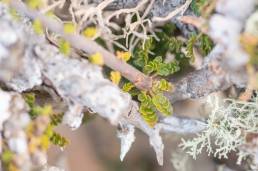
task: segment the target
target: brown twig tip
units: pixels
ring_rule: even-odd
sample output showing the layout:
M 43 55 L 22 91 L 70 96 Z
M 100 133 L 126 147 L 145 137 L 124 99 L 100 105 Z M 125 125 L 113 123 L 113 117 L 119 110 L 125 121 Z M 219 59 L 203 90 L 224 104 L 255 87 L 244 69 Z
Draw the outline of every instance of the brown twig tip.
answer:
M 153 79 L 150 77 L 145 76 L 143 75 L 139 75 L 136 79 L 134 83 L 136 87 L 142 90 L 150 90 L 152 87 Z

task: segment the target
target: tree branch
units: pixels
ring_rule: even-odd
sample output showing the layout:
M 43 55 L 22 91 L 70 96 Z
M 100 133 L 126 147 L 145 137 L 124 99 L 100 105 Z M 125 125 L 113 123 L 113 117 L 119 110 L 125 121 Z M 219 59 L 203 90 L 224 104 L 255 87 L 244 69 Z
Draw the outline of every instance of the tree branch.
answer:
M 105 64 L 112 69 L 120 72 L 122 75 L 133 83 L 134 83 L 136 87 L 143 90 L 147 90 L 151 88 L 152 84 L 152 79 L 149 77 L 145 75 L 138 70 L 132 66 L 123 61 L 118 59 L 115 55 L 109 52 L 95 42 L 84 37 L 79 35 L 73 35 L 64 33 L 63 24 L 51 18 L 45 16 L 34 10 L 28 8 L 23 2 L 15 0 L 11 0 L 10 5 L 18 12 L 32 19 L 39 19 L 45 27 L 54 32 L 59 34 L 73 46 L 74 48 L 82 50 L 89 54 L 93 54 L 98 52 L 102 54 L 104 61 Z
M 171 133 L 170 132 L 190 133 L 197 132 L 204 129 L 205 125 L 201 121 L 197 121 L 193 119 L 179 118 L 174 116 L 160 120 L 153 129 L 143 119 L 140 113 L 138 112 L 139 108 L 138 103 L 132 100 L 129 94 L 122 91 L 108 80 L 104 78 L 100 67 L 89 63 L 86 59 L 80 59 L 68 58 L 58 52 L 57 48 L 47 42 L 44 38 L 34 34 L 30 26 L 29 22 L 25 23 L 12 21 L 12 19 L 8 12 L 6 6 L 0 4 L 0 10 L 6 11 L 1 14 L 0 26 L 3 36 L 0 36 L 0 57 L 0 72 L 10 73 L 10 77 L 7 78 L 0 75 L 0 80 L 17 92 L 29 91 L 36 86 L 42 86 L 43 83 L 56 91 L 54 92 L 61 97 L 64 105 L 60 105 L 64 114 L 63 123 L 68 125 L 74 129 L 80 126 L 83 114 L 82 113 L 84 109 L 90 109 L 94 111 L 104 118 L 108 119 L 113 125 L 119 125 L 124 129 L 118 134 L 121 141 L 121 160 L 123 158 L 133 142 L 134 132 L 135 127 L 139 129 L 149 136 L 149 140 L 150 144 L 155 150 L 159 164 L 162 165 L 163 161 L 163 152 L 164 146 L 159 132 Z M 12 48 L 15 44 L 20 44 L 21 49 Z M 14 63 L 15 65 L 4 67 L 7 63 Z M 13 69 L 16 65 L 20 66 L 14 70 Z
M 216 46 L 212 51 L 206 58 L 206 62 L 200 70 L 193 71 L 187 75 L 182 79 L 174 83 L 175 87 L 174 91 L 170 94 L 166 94 L 169 99 L 170 99 L 171 103 L 178 101 L 189 99 L 194 99 L 209 95 L 214 92 L 226 90 L 228 88 L 233 85 L 235 85 L 240 88 L 245 87 L 248 79 L 244 65 L 237 70 L 229 70 L 223 61 L 224 57 L 223 54 L 224 50 L 221 46 Z

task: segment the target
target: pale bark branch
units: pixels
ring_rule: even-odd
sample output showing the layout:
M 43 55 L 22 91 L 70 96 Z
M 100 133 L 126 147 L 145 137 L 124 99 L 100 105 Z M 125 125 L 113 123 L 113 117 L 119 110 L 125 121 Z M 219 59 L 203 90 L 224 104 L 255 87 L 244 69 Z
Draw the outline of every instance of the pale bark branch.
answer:
M 118 59 L 115 55 L 109 52 L 95 42 L 84 37 L 79 35 L 73 35 L 64 33 L 63 24 L 53 19 L 41 14 L 38 12 L 34 10 L 28 8 L 23 2 L 15 0 L 11 0 L 10 5 L 20 13 L 32 19 L 39 19 L 45 27 L 54 32 L 59 34 L 66 40 L 75 48 L 81 50 L 82 50 L 89 54 L 93 54 L 98 52 L 102 54 L 104 61 L 105 64 L 112 69 L 118 71 L 126 78 L 136 85 L 136 87 L 140 89 L 147 90 L 151 88 L 152 84 L 152 79 L 141 72 L 132 66 L 123 61 Z

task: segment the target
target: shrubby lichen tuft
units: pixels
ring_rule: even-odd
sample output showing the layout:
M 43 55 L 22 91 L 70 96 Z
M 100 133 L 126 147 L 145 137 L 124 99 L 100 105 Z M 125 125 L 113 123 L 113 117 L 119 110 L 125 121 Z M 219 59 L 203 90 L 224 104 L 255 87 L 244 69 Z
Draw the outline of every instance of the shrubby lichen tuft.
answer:
M 232 99 L 224 99 L 220 105 L 217 97 L 211 96 L 209 98 L 209 103 L 212 104 L 212 111 L 207 122 L 207 128 L 201 133 L 191 140 L 183 140 L 180 146 L 188 152 L 194 159 L 195 159 L 205 148 L 209 155 L 220 158 L 228 158 L 229 152 L 234 151 L 238 152 L 240 160 L 246 157 L 248 154 L 240 151 L 241 146 L 247 143 L 246 135 L 253 133 L 257 133 L 258 129 L 258 96 L 254 95 L 251 101 L 243 101 Z M 237 162 L 240 163 L 241 161 Z

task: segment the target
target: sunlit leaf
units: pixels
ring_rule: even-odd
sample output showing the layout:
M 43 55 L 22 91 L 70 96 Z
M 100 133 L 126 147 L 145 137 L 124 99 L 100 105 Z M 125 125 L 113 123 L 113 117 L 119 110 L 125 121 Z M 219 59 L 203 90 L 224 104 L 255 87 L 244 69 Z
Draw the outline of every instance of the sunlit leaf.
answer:
M 171 115 L 173 111 L 173 109 L 168 99 L 162 94 L 158 94 L 152 97 L 152 101 L 158 111 L 160 111 L 162 114 L 167 115 Z
M 111 71 L 110 76 L 111 81 L 115 84 L 118 85 L 121 79 L 121 73 L 117 71 Z
M 83 35 L 88 38 L 92 38 L 96 36 L 97 32 L 97 28 L 95 27 L 88 27 L 83 31 Z
M 91 63 L 102 66 L 103 64 L 104 66 L 104 61 L 103 57 L 101 53 L 96 53 L 92 55 L 89 57 L 89 58 L 91 62 Z

